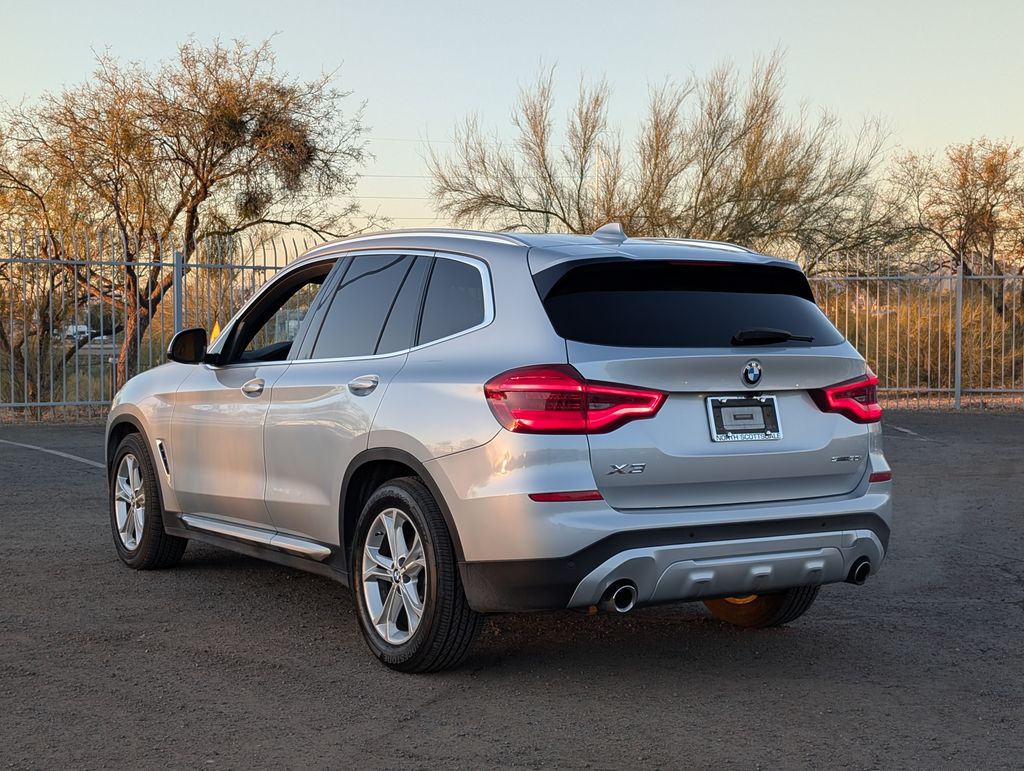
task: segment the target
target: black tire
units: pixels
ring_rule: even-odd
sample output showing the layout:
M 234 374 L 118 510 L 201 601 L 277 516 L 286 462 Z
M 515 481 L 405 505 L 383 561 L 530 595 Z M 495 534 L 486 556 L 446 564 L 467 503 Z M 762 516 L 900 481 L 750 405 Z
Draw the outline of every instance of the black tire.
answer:
M 186 549 L 189 540 L 167 534 L 163 526 L 163 506 L 154 466 L 145 442 L 139 434 L 133 433 L 124 438 L 115 452 L 108 481 L 108 502 L 113 540 L 119 557 L 129 567 L 139 570 L 159 569 L 172 566 L 178 562 Z M 142 533 L 133 549 L 127 547 L 119 532 L 116 509 L 117 475 L 122 462 L 129 454 L 138 461 L 145 497 Z
M 753 596 L 753 599 L 743 598 L 726 598 L 703 601 L 706 607 L 718 619 L 740 627 L 753 628 L 764 628 L 777 626 L 789 623 L 801 616 L 811 607 L 819 592 L 821 586 L 803 586 L 776 593 Z
M 374 655 L 389 668 L 408 673 L 434 672 L 455 667 L 464 660 L 480 627 L 482 617 L 469 607 L 463 589 L 451 537 L 436 502 L 418 477 L 406 477 L 389 481 L 376 490 L 365 504 L 356 528 L 352 554 L 352 587 L 363 636 Z M 420 535 L 423 546 L 425 565 L 423 611 L 419 624 L 408 640 L 401 644 L 391 644 L 376 631 L 368 610 L 363 587 L 364 548 L 372 526 L 378 515 L 389 508 L 397 509 L 410 520 Z

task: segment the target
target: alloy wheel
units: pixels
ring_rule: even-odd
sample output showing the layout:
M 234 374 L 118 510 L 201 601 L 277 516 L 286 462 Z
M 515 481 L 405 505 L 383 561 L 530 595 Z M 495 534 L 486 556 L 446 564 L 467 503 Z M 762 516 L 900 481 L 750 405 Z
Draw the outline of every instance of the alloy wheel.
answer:
M 421 622 L 426 598 L 427 577 L 423 543 L 418 530 L 409 516 L 397 508 L 389 508 L 380 512 L 370 526 L 363 548 L 362 573 L 362 590 L 370 620 L 376 633 L 389 644 L 400 645 L 408 641 L 415 633 Z
M 142 537 L 145 519 L 145 493 L 141 466 L 135 455 L 129 453 L 124 455 L 118 467 L 115 478 L 114 502 L 117 531 L 121 542 L 128 551 L 133 551 L 137 548 Z

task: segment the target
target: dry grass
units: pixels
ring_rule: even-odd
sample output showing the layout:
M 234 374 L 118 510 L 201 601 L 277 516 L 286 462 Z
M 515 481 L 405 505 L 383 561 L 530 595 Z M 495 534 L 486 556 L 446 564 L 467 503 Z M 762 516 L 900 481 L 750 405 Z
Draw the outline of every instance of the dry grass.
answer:
M 869 280 L 846 283 L 820 281 L 815 288 L 820 306 L 875 369 L 889 398 L 907 402 L 951 400 L 956 385 L 956 297 L 951 280 L 923 278 L 906 282 Z M 1020 282 L 1014 279 L 986 285 L 980 280 L 968 282 L 964 292 L 962 318 L 962 388 L 967 395 L 977 392 L 1002 393 L 1011 404 L 1020 401 L 1007 391 L 1024 390 L 1024 316 L 1021 312 Z

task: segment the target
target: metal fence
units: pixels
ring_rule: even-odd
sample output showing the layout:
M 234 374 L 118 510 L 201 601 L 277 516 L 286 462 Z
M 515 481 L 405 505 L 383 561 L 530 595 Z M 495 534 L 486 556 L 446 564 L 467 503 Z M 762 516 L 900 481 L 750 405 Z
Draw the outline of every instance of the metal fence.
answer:
M 818 272 L 809 277 L 819 306 L 865 358 L 879 376 L 882 402 L 887 407 L 928 408 L 1021 409 L 1024 405 L 1024 279 L 1020 276 L 965 272 L 961 263 L 954 272 L 938 269 L 896 273 L 892 261 L 837 260 L 815 266 Z M 942 264 L 941 260 L 916 260 L 917 264 Z
M 178 329 L 201 325 L 214 334 L 270 276 L 319 241 L 297 237 L 257 241 L 249 238 L 209 238 L 196 243 L 187 262 L 181 249 L 172 244 L 127 242 L 107 232 L 68 235 L 55 238 L 32 232 L 0 232 L 3 242 L 0 246 L 0 423 L 21 420 L 67 422 L 96 420 L 105 414 L 116 386 L 132 375 L 165 362 L 168 341 Z
M 172 244 L 128 243 L 105 232 L 51 238 L 40 233 L 6 232 L 0 249 L 0 421 L 92 421 L 104 416 L 115 385 L 128 376 L 164 362 L 167 344 L 175 329 L 201 325 L 214 334 L 265 280 L 316 242 L 306 238 L 247 239 L 219 238 L 197 242 L 188 262 Z M 892 260 L 816 262 L 811 280 L 820 307 L 868 360 L 880 377 L 882 400 L 888 406 L 908 407 L 1021 409 L 1024 405 L 1024 277 L 952 273 L 937 268 L 898 272 Z

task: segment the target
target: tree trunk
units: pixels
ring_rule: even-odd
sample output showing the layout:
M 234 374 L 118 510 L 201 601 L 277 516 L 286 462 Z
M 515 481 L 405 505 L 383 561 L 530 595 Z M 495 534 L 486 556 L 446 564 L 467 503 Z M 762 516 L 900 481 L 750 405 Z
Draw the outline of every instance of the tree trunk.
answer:
M 974 282 L 977 286 L 983 299 L 988 299 L 991 303 L 994 310 L 1001 316 L 1005 316 L 1005 284 L 1007 279 L 1001 266 L 993 259 L 989 259 L 983 253 L 974 252 L 966 257 L 960 257 L 963 264 L 965 278 L 981 275 L 996 276 L 1003 275 L 1003 278 L 975 278 Z M 980 271 L 974 269 L 972 263 L 980 264 Z M 965 281 L 965 289 L 971 283 Z
M 133 308 L 129 306 L 126 310 L 126 314 L 123 329 L 124 336 L 116 365 L 116 379 L 115 390 L 120 389 L 135 372 L 135 365 L 139 348 L 139 343 L 144 336 L 150 324 L 151 318 L 148 307 L 141 306 Z
M 0 375 L 4 380 L 10 379 L 9 388 L 9 402 L 31 401 L 30 392 L 34 385 L 31 378 L 26 378 L 26 370 L 24 358 L 24 346 L 26 342 L 27 336 L 23 335 L 21 342 L 16 344 L 13 339 L 13 329 L 9 337 L 0 323 L 0 353 L 4 353 L 3 364 L 3 371 Z M 9 357 L 10 365 L 6 362 Z

